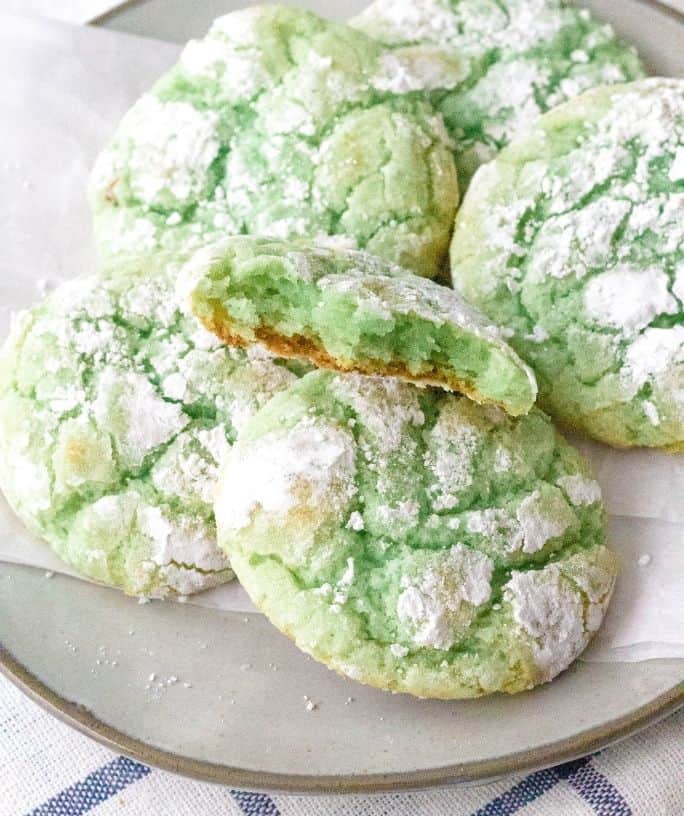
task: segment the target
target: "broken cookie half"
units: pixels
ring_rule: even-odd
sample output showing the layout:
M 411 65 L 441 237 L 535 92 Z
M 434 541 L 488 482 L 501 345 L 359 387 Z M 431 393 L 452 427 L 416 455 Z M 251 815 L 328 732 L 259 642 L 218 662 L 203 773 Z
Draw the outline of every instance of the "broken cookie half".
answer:
M 419 277 L 402 268 L 362 252 L 302 242 L 241 236 L 228 238 L 201 251 L 187 266 L 181 283 L 193 312 L 208 329 L 230 345 L 245 346 L 257 342 L 281 356 L 304 358 L 336 371 L 395 376 L 405 380 L 464 393 L 476 402 L 494 404 L 515 416 L 527 413 L 535 402 L 537 389 L 534 375 L 502 338 L 501 332 L 450 288 Z

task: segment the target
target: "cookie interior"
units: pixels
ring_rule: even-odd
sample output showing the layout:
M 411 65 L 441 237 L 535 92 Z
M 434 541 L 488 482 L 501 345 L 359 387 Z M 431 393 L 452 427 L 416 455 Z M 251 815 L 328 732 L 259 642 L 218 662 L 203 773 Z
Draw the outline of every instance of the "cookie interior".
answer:
M 537 388 L 532 374 L 481 315 L 465 304 L 454 291 L 358 252 L 339 252 L 297 244 L 238 237 L 223 245 L 205 268 L 191 296 L 191 308 L 204 325 L 230 345 L 245 345 L 257 341 L 281 356 L 308 358 L 322 367 L 343 371 L 390 375 L 467 394 L 476 401 L 497 404 L 514 416 L 528 412 L 534 402 Z

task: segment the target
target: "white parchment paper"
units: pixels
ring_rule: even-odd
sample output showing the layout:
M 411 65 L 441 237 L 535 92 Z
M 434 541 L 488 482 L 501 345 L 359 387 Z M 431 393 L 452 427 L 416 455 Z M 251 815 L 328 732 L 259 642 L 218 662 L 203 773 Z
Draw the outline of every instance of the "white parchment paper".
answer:
M 88 23 L 124 4 L 127 0 L 2 0 L 2 9 L 5 13 L 40 16 L 72 23 Z
M 124 111 L 177 56 L 178 46 L 104 31 L 22 18 L 0 17 L 0 313 L 0 335 L 6 335 L 11 311 L 31 304 L 62 280 L 94 269 L 94 254 L 85 188 L 88 173 L 97 152 Z M 605 496 L 610 518 L 610 544 L 621 556 L 623 568 L 607 621 L 585 655 L 586 659 L 630 661 L 661 657 L 684 657 L 684 457 L 643 451 L 621 452 L 583 440 L 573 439 L 592 461 Z M 72 574 L 42 543 L 30 535 L 0 498 L 0 559 Z M 191 603 L 238 611 L 254 610 L 241 587 L 235 582 L 189 599 Z

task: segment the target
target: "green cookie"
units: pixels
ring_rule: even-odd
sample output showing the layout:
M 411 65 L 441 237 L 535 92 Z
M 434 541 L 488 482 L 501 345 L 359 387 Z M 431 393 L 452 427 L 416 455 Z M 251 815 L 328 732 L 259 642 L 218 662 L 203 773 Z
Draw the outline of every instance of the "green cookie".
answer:
M 537 396 L 534 375 L 501 338 L 500 332 L 450 288 L 419 277 L 364 252 L 326 249 L 307 243 L 238 236 L 223 241 L 191 261 L 186 272 L 192 310 L 202 323 L 227 343 L 243 346 L 257 341 L 279 356 L 306 358 L 325 368 L 369 374 L 396 375 L 406 380 L 435 385 L 467 394 L 476 401 L 498 404 L 513 415 L 529 412 Z
M 576 452 L 556 433 L 549 419 L 537 410 L 516 421 L 495 407 L 481 408 L 465 398 L 386 379 L 314 371 L 274 398 L 250 421 L 225 459 L 214 504 L 220 544 L 254 603 L 303 650 L 344 675 L 377 687 L 437 698 L 473 697 L 498 691 L 514 693 L 552 679 L 578 656 L 601 623 L 616 576 L 616 559 L 604 545 L 604 518 L 599 489 Z
M 216 546 L 212 499 L 219 460 L 241 426 L 265 400 L 296 377 L 262 353 L 254 356 L 221 345 L 192 318 L 184 316 L 174 307 L 173 288 L 165 276 L 158 274 L 116 285 L 90 277 L 65 283 L 33 311 L 20 313 L 0 358 L 0 484 L 10 504 L 30 529 L 45 539 L 62 559 L 87 576 L 140 595 L 188 594 L 231 579 L 232 573 Z
M 358 31 L 325 21 L 309 12 L 278 6 L 259 6 L 217 18 L 205 39 L 188 43 L 178 63 L 125 115 L 112 141 L 98 159 L 90 186 L 98 240 L 105 258 L 126 253 L 169 251 L 177 258 L 221 235 L 247 233 L 281 236 L 330 236 L 339 244 L 367 250 L 432 278 L 446 266 L 450 233 L 458 197 L 455 166 L 442 119 L 420 92 L 427 71 L 437 85 L 463 73 L 460 61 L 441 54 L 411 54 L 399 61 L 378 43 Z M 396 70 L 403 71 L 407 78 L 396 86 Z
M 684 447 L 684 88 L 683 80 L 651 79 L 628 85 L 593 90 L 541 118 L 536 128 L 510 145 L 496 160 L 478 172 L 457 218 L 452 247 L 453 284 L 468 300 L 511 333 L 510 343 L 538 374 L 541 405 L 557 419 L 616 446 Z
M 432 95 L 433 103 L 443 115 L 450 135 L 456 143 L 456 158 L 461 188 L 465 189 L 477 167 L 494 156 L 519 131 L 530 125 L 538 115 L 594 86 L 629 81 L 643 76 L 643 69 L 634 50 L 616 38 L 611 28 L 593 19 L 589 12 L 563 0 L 387 0 L 376 0 L 351 24 L 403 53 L 404 46 L 414 44 L 433 44 L 464 61 L 467 70 L 454 88 L 436 90 Z

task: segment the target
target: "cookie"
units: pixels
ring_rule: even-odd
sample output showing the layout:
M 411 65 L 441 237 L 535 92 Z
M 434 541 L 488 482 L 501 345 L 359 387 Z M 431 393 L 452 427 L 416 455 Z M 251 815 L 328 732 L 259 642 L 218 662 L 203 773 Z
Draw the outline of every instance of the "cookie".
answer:
M 463 60 L 467 68 L 455 88 L 438 89 L 432 93 L 433 102 L 444 117 L 449 133 L 456 143 L 456 158 L 461 188 L 465 189 L 477 167 L 490 159 L 519 131 L 530 125 L 538 115 L 594 86 L 632 81 L 643 76 L 643 69 L 635 51 L 615 37 L 611 27 L 594 20 L 589 11 L 562 0 L 385 0 L 376 0 L 351 24 L 403 53 L 407 45 L 432 44 Z
M 529 412 L 537 396 L 534 376 L 501 337 L 500 332 L 452 290 L 363 252 L 322 248 L 309 243 L 247 237 L 227 239 L 202 253 L 188 265 L 181 287 L 191 286 L 190 305 L 193 312 L 208 329 L 229 344 L 244 346 L 257 341 L 277 355 L 311 360 L 321 367 L 372 374 L 398 375 L 402 379 L 439 386 L 467 394 L 476 401 L 497 404 L 513 415 Z
M 440 54 L 410 55 L 399 61 L 365 34 L 299 10 L 275 5 L 244 9 L 217 19 L 205 39 L 188 43 L 177 64 L 125 116 L 111 142 L 98 159 L 91 179 L 91 198 L 98 241 L 105 258 L 126 253 L 169 251 L 177 258 L 221 235 L 247 233 L 286 238 L 294 236 L 331 236 L 343 245 L 363 249 L 401 264 L 422 275 L 434 276 L 447 265 L 448 244 L 458 197 L 456 173 L 443 121 L 418 89 L 429 83 L 448 84 L 462 73 L 461 61 Z
M 31 530 L 45 539 L 63 560 L 89 578 L 144 596 L 186 595 L 231 579 L 228 562 L 217 548 L 211 500 L 219 462 L 239 428 L 264 401 L 296 377 L 264 354 L 225 348 L 194 320 L 175 309 L 172 282 L 158 274 L 137 281 L 129 279 L 117 286 L 90 277 L 66 282 L 37 307 L 18 316 L 0 357 L 0 485 L 12 507 Z
M 488 316 L 511 333 L 509 342 L 537 373 L 542 407 L 559 420 L 613 445 L 683 448 L 684 437 L 684 80 L 650 79 L 624 86 L 596 89 L 543 116 L 534 130 L 517 140 L 477 174 L 457 218 L 452 247 L 453 285 Z
M 250 421 L 225 459 L 214 504 L 220 544 L 254 603 L 303 650 L 344 675 L 380 688 L 437 698 L 474 697 L 499 691 L 514 693 L 552 679 L 578 656 L 600 624 L 617 574 L 615 557 L 604 545 L 604 518 L 599 489 L 577 453 L 557 434 L 548 418 L 537 409 L 515 420 L 497 408 L 477 406 L 466 398 L 387 379 L 314 371 L 274 398 Z

